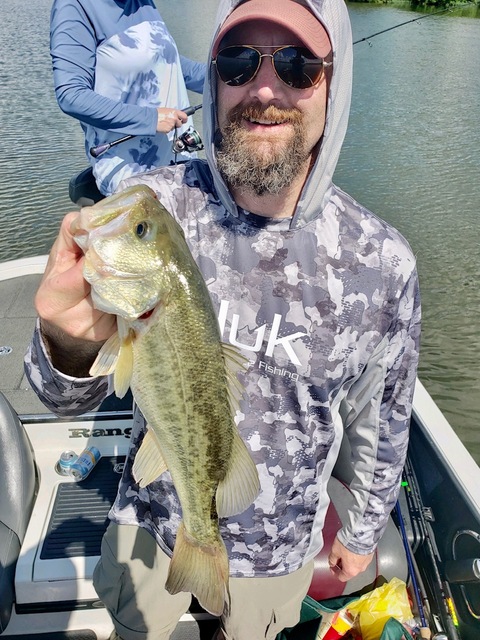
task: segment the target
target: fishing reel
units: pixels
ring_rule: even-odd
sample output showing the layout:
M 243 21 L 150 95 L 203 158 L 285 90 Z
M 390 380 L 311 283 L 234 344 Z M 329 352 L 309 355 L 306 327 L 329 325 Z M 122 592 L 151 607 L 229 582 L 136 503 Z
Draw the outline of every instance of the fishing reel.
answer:
M 184 152 L 188 152 L 190 153 L 202 150 L 204 147 L 202 140 L 198 132 L 193 127 L 189 127 L 189 129 L 179 136 L 175 134 L 172 146 L 172 150 L 175 154 Z

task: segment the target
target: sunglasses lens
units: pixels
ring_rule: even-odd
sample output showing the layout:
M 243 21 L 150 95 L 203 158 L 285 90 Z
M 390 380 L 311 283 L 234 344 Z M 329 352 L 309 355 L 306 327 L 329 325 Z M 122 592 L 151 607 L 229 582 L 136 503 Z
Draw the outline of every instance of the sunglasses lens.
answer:
M 258 51 L 243 46 L 235 47 L 231 46 L 219 52 L 216 58 L 216 67 L 219 76 L 224 83 L 230 86 L 240 86 L 245 84 L 253 78 L 258 68 L 260 60 L 260 55 Z
M 293 46 L 280 48 L 273 53 L 273 63 L 277 76 L 287 85 L 296 89 L 305 89 L 314 86 L 320 79 L 322 75 L 324 64 L 323 60 L 314 56 L 307 48 Z M 270 54 L 262 54 L 253 47 L 241 46 L 229 46 L 218 53 L 215 61 L 218 75 L 225 84 L 236 87 L 244 85 L 253 79 L 259 67 L 262 57 L 272 57 Z
M 293 88 L 300 89 L 309 88 L 313 86 L 320 80 L 323 70 L 323 60 L 315 57 L 308 49 L 301 47 L 285 47 L 275 52 L 274 57 L 274 66 L 277 74 L 284 83 Z

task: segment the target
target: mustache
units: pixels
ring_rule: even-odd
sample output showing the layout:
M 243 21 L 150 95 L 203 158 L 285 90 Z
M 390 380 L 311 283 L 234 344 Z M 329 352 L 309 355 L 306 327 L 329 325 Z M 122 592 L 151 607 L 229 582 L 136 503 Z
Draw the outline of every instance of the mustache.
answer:
M 300 123 L 303 117 L 301 112 L 297 109 L 293 108 L 286 109 L 278 107 L 274 105 L 269 105 L 266 107 L 256 104 L 240 104 L 234 107 L 228 112 L 227 117 L 228 121 L 233 124 L 238 123 L 245 119 L 252 120 L 265 120 L 273 122 L 283 122 L 295 124 Z

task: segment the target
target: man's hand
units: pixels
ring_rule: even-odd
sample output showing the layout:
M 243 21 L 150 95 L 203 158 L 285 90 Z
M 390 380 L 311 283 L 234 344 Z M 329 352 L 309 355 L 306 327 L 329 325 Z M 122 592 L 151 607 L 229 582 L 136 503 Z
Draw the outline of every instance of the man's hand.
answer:
M 359 555 L 348 550 L 344 545 L 339 542 L 338 538 L 335 538 L 328 560 L 331 573 L 337 577 L 341 582 L 346 582 L 366 570 L 374 555 L 374 553 L 366 555 Z
M 46 269 L 35 298 L 35 306 L 38 314 L 46 327 L 53 325 L 73 338 L 84 340 L 102 342 L 109 338 L 116 331 L 116 320 L 115 316 L 96 310 L 93 305 L 90 293 L 90 285 L 84 280 L 82 272 L 83 266 L 83 253 L 74 240 L 70 228 L 72 223 L 77 217 L 78 213 L 72 212 L 65 217 L 62 223 L 59 234 L 51 250 Z
M 72 222 L 77 218 L 78 214 L 74 212 L 65 216 L 58 236 L 51 250 L 45 272 L 35 298 L 35 306 L 41 321 L 42 332 L 54 364 L 58 369 L 70 375 L 82 377 L 88 375 L 88 371 L 102 343 L 116 331 L 116 317 L 93 308 L 90 286 L 83 278 L 83 253 L 74 240 L 71 231 Z

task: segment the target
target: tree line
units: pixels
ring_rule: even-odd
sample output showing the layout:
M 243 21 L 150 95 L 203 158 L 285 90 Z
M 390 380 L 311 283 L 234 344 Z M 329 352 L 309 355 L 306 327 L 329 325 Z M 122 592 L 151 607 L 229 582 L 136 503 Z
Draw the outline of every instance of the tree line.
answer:
M 351 2 L 360 2 L 380 4 L 391 4 L 408 6 L 413 9 L 422 8 L 434 9 L 435 8 L 441 9 L 458 6 L 475 6 L 480 9 L 480 0 L 474 0 L 471 2 L 465 2 L 465 0 L 348 0 Z

